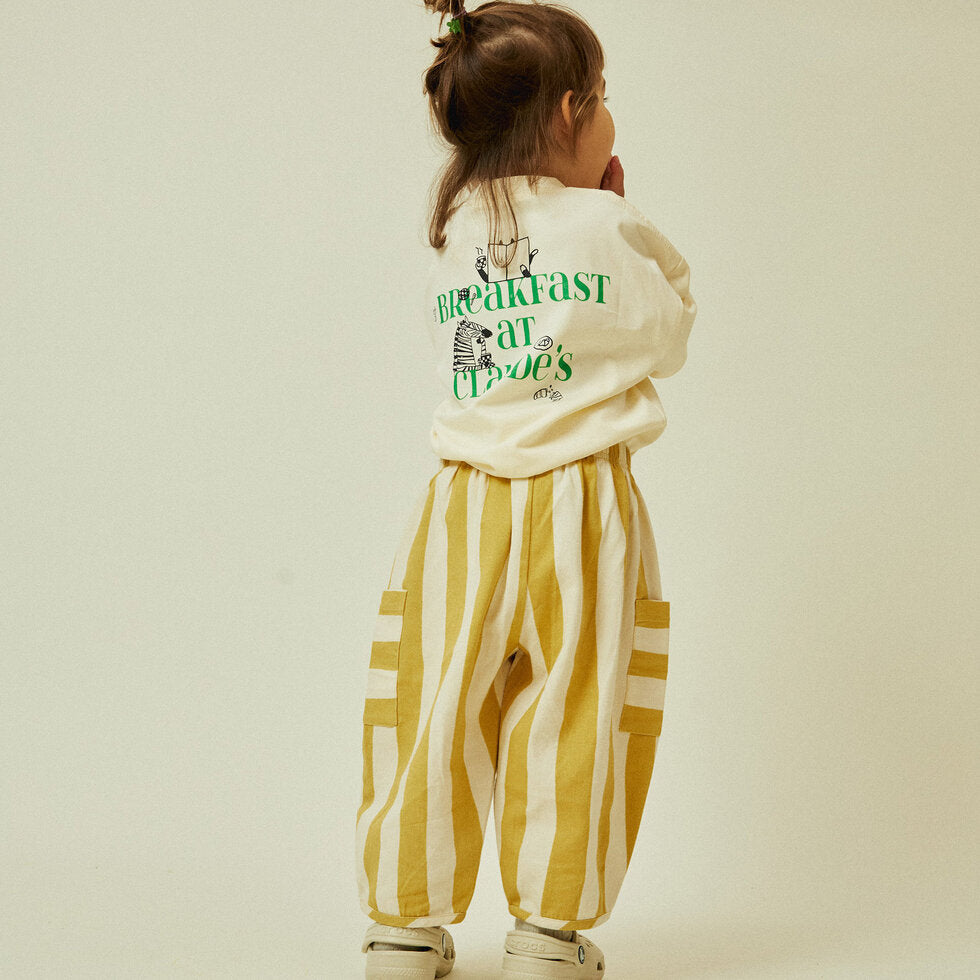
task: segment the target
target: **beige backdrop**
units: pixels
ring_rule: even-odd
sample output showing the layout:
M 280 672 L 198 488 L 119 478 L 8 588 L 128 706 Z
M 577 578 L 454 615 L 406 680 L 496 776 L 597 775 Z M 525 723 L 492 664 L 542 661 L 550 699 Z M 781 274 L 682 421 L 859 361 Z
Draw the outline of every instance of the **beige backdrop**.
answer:
M 4 2 L 0 8 L 2 423 L 0 575 L 2 790 L 0 974 L 12 977 L 344 978 L 362 976 L 362 917 L 353 882 L 353 820 L 360 793 L 361 707 L 374 614 L 410 504 L 434 471 L 428 424 L 438 393 L 420 300 L 426 191 L 442 152 L 428 129 L 420 84 L 438 22 L 416 2 Z M 978 154 L 980 13 L 967 1 L 579 3 L 607 48 L 607 77 L 628 194 L 688 258 L 699 311 L 684 371 L 658 385 L 670 425 L 633 463 L 655 525 L 672 625 L 668 718 L 633 864 L 611 920 L 591 934 L 608 954 L 610 978 L 969 977 L 979 975 L 977 862 Z M 494 977 L 508 918 L 489 836 L 476 897 L 456 935 L 459 980 Z

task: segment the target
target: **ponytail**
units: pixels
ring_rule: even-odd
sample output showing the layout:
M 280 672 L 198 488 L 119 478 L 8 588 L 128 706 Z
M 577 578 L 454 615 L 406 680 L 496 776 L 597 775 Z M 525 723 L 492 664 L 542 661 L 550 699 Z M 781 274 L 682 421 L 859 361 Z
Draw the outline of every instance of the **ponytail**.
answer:
M 519 238 L 509 188 L 494 178 L 525 175 L 537 176 L 547 160 L 560 153 L 553 122 L 564 91 L 573 90 L 572 148 L 598 106 L 597 92 L 604 66 L 604 52 L 594 32 L 578 14 L 557 2 L 491 0 L 472 10 L 464 10 L 462 0 L 424 0 L 426 8 L 440 14 L 439 30 L 449 14 L 450 32 L 430 41 L 438 54 L 423 75 L 423 93 L 428 97 L 430 121 L 451 152 L 430 191 L 429 244 L 438 250 L 446 244 L 445 225 L 458 207 L 457 197 L 468 185 L 477 184 L 489 222 L 489 243 L 500 241 L 501 213 L 508 211 L 510 237 Z

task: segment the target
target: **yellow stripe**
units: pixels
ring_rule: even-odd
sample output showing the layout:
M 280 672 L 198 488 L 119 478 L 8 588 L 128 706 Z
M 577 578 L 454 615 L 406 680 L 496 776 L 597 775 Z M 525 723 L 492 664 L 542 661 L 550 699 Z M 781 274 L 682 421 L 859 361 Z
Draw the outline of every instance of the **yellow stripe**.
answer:
M 658 740 L 645 734 L 630 734 L 628 738 L 624 785 L 626 810 L 626 843 L 627 865 L 631 859 L 652 774 Z
M 356 818 L 358 822 L 366 811 L 374 801 L 374 784 L 372 743 L 374 730 L 372 726 L 363 724 L 362 747 L 363 772 L 362 779 L 362 802 L 357 812 Z
M 628 674 L 647 677 L 666 679 L 668 666 L 668 655 L 633 649 L 628 667 Z
M 541 914 L 553 918 L 572 918 L 581 901 L 589 860 L 591 790 L 594 776 L 598 711 L 597 643 L 595 618 L 602 525 L 597 496 L 597 462 L 591 457 L 579 462 L 582 484 L 581 575 L 582 587 L 581 606 L 582 614 L 565 701 L 564 713 L 559 734 L 558 757 L 561 763 L 556 774 L 556 830 L 543 891 Z
M 373 669 L 380 669 L 397 671 L 399 641 L 375 641 L 372 645 L 370 653 L 369 667 Z
M 654 709 L 633 705 L 624 705 L 621 714 L 620 728 L 633 733 L 645 735 L 661 735 L 663 713 L 662 709 Z
M 669 609 L 669 603 L 665 601 L 647 598 L 641 598 L 635 604 L 635 626 L 658 628 L 668 628 L 670 624 Z
M 379 615 L 401 615 L 403 612 L 406 598 L 406 594 L 404 590 L 383 590 L 379 611 Z
M 489 759 L 496 760 L 498 756 L 500 717 L 500 712 L 494 688 L 491 684 L 479 711 L 478 724 Z
M 397 703 L 395 698 L 366 698 L 364 704 L 363 721 L 366 726 L 377 725 L 383 725 L 390 726 L 395 724 L 396 718 Z

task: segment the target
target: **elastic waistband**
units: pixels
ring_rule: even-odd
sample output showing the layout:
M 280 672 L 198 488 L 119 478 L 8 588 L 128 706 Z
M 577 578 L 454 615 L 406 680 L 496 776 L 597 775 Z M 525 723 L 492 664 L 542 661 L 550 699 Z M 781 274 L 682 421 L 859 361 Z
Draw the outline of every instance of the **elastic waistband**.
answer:
M 607 459 L 614 463 L 618 463 L 624 467 L 629 468 L 631 459 L 631 454 L 625 442 L 621 442 L 583 458 L 596 458 Z
M 631 453 L 624 441 L 561 465 L 572 466 L 584 460 L 597 459 L 605 459 L 614 465 L 618 465 L 626 469 L 630 469 L 631 459 Z M 472 466 L 475 470 L 480 468 L 465 461 L 440 458 L 437 465 L 441 468 L 450 465 Z M 525 480 L 533 477 L 524 477 Z

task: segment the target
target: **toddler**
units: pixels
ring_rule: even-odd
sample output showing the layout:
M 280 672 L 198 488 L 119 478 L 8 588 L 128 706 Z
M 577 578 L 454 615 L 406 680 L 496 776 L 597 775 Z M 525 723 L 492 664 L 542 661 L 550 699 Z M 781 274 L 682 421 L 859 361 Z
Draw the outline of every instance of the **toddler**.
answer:
M 423 306 L 444 396 L 435 410 L 429 441 L 438 461 L 428 487 L 417 497 L 381 597 L 371 648 L 363 716 L 363 795 L 356 819 L 356 872 L 362 910 L 373 920 L 363 940 L 367 978 L 431 979 L 451 972 L 456 952 L 447 926 L 463 920 L 473 893 L 491 803 L 503 889 L 515 927 L 505 936 L 501 975 L 507 978 L 602 978 L 606 968 L 602 950 L 579 932 L 607 921 L 627 871 L 643 811 L 661 730 L 669 629 L 651 520 L 631 470 L 631 455 L 658 438 L 667 422 L 652 379 L 670 376 L 683 366 L 695 313 L 686 261 L 658 229 L 624 198 L 624 170 L 612 152 L 615 130 L 605 91 L 603 48 L 583 19 L 560 3 L 490 1 L 467 12 L 458 0 L 424 0 L 448 24 L 423 79 L 432 119 L 450 149 L 434 187 L 428 236 L 434 253 Z

